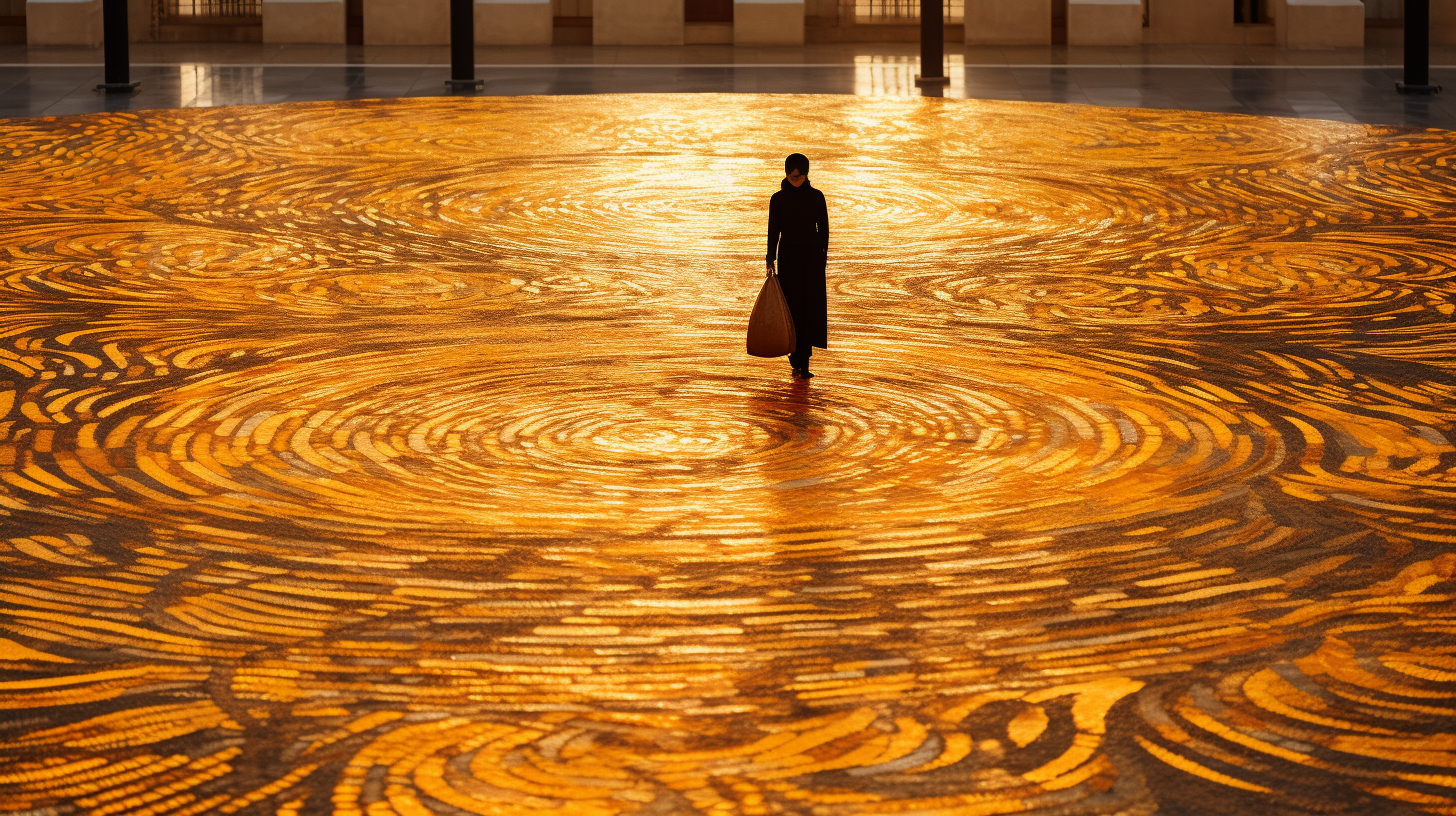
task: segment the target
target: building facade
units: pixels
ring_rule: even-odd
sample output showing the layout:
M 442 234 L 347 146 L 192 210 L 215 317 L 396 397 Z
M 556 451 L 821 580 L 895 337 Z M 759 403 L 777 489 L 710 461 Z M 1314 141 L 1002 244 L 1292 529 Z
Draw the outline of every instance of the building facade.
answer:
M 1403 0 L 945 0 L 947 41 L 1000 46 L 1186 44 L 1272 45 L 1298 50 L 1399 44 Z M 474 0 L 476 39 L 480 45 L 680 45 L 700 43 L 789 46 L 818 42 L 886 42 L 918 40 L 919 0 Z M 129 0 L 133 41 L 240 41 L 331 44 L 434 45 L 449 43 L 449 0 Z M 100 45 L 102 0 L 0 0 L 0 40 L 35 45 Z M 1431 0 L 1432 43 L 1456 45 L 1456 0 Z

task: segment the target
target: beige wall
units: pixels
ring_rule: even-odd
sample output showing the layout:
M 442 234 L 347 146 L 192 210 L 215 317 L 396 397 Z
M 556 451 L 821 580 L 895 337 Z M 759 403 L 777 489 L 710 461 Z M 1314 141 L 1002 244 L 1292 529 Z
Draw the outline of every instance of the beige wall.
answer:
M 684 0 L 593 0 L 593 43 L 599 45 L 682 45 L 684 41 Z
M 553 9 L 550 3 L 491 3 L 475 3 L 474 10 L 475 42 L 482 45 L 551 45 L 553 33 Z
M 102 0 L 89 0 L 85 2 L 46 3 L 42 2 L 27 2 L 25 8 L 27 44 L 34 46 L 56 46 L 60 45 L 98 47 L 102 44 Z
M 1109 46 L 1126 46 L 1141 44 L 1143 32 L 1141 3 L 1136 0 L 1097 0 L 1090 2 L 1071 0 L 1068 7 L 1068 45 Z
M 1358 0 L 1275 0 L 1276 45 L 1297 50 L 1312 50 L 1363 46 L 1365 29 L 1365 6 Z
M 364 0 L 364 43 L 371 45 L 432 45 L 449 44 L 449 0 Z
M 151 23 L 152 16 L 151 9 L 151 0 L 128 0 L 128 21 L 130 42 L 145 42 L 152 40 Z
M 734 25 L 730 23 L 684 23 L 684 43 L 688 45 L 697 44 L 733 44 L 734 32 Z
M 964 23 L 965 43 L 972 45 L 1032 45 L 1051 44 L 1051 0 L 965 0 Z
M 300 43 L 341 44 L 345 42 L 345 5 L 343 0 L 335 2 L 281 2 L 269 0 L 262 3 L 263 26 L 262 37 L 264 43 Z
M 1243 35 L 1234 23 L 1233 4 L 1224 0 L 1151 0 L 1149 11 L 1149 26 L 1144 33 L 1144 42 L 1153 43 L 1220 44 L 1243 42 Z
M 1431 0 L 1430 6 L 1431 12 L 1431 40 L 1433 45 L 1456 45 L 1456 0 Z
M 803 3 L 734 3 L 733 43 L 737 45 L 802 45 L 804 41 L 804 27 L 805 7 Z

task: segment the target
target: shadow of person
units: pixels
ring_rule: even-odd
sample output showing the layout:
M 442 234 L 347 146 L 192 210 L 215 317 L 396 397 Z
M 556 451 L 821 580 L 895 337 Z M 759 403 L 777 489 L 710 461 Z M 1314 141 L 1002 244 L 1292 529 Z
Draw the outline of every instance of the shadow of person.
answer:
M 832 454 L 824 449 L 828 440 L 834 437 L 829 428 L 828 407 L 809 380 L 795 378 L 788 382 L 766 385 L 748 393 L 744 403 L 744 417 L 761 433 L 761 443 L 753 461 L 763 481 L 757 504 L 769 527 L 776 531 L 786 532 L 804 529 L 820 514 L 811 511 L 827 498 L 823 488 L 832 476 L 826 471 L 834 460 Z
M 815 392 L 810 380 L 794 377 L 785 383 L 768 385 L 750 392 L 744 403 L 745 415 L 751 422 L 775 435 L 781 435 L 800 441 L 823 430 L 815 421 L 818 411 L 823 408 L 823 401 Z

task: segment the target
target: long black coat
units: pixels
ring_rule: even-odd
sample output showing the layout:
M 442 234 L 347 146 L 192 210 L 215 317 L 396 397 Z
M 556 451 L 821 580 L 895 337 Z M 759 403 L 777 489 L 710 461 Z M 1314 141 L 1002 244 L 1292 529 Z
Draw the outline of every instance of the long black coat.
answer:
M 796 333 L 802 343 L 806 338 L 814 346 L 827 349 L 827 292 L 826 269 L 829 229 L 825 196 L 806 181 L 796 188 L 785 179 L 780 190 L 771 197 L 769 212 L 767 263 L 775 263 L 781 285 L 794 320 Z

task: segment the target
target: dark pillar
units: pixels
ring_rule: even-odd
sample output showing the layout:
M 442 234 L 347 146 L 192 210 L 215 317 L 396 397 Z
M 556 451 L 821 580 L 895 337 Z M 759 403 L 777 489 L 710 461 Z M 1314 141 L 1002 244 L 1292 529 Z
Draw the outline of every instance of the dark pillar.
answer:
M 129 40 L 127 0 L 103 0 L 103 22 L 105 81 L 95 89 L 105 93 L 132 93 L 141 83 L 129 81 Z
M 943 0 L 920 0 L 921 28 L 921 74 L 915 78 L 915 84 L 926 89 L 930 95 L 940 95 L 936 91 L 943 91 L 943 87 L 949 84 L 949 78 L 945 76 L 944 61 L 944 37 Z
M 1397 90 L 1401 93 L 1433 94 L 1441 91 L 1440 86 L 1431 85 L 1429 79 L 1429 0 L 1404 0 L 1404 82 L 1397 83 Z
M 446 82 L 448 88 L 452 90 L 467 89 L 479 89 L 483 87 L 483 80 L 475 79 L 474 52 L 474 0 L 450 0 L 451 56 L 451 79 Z

